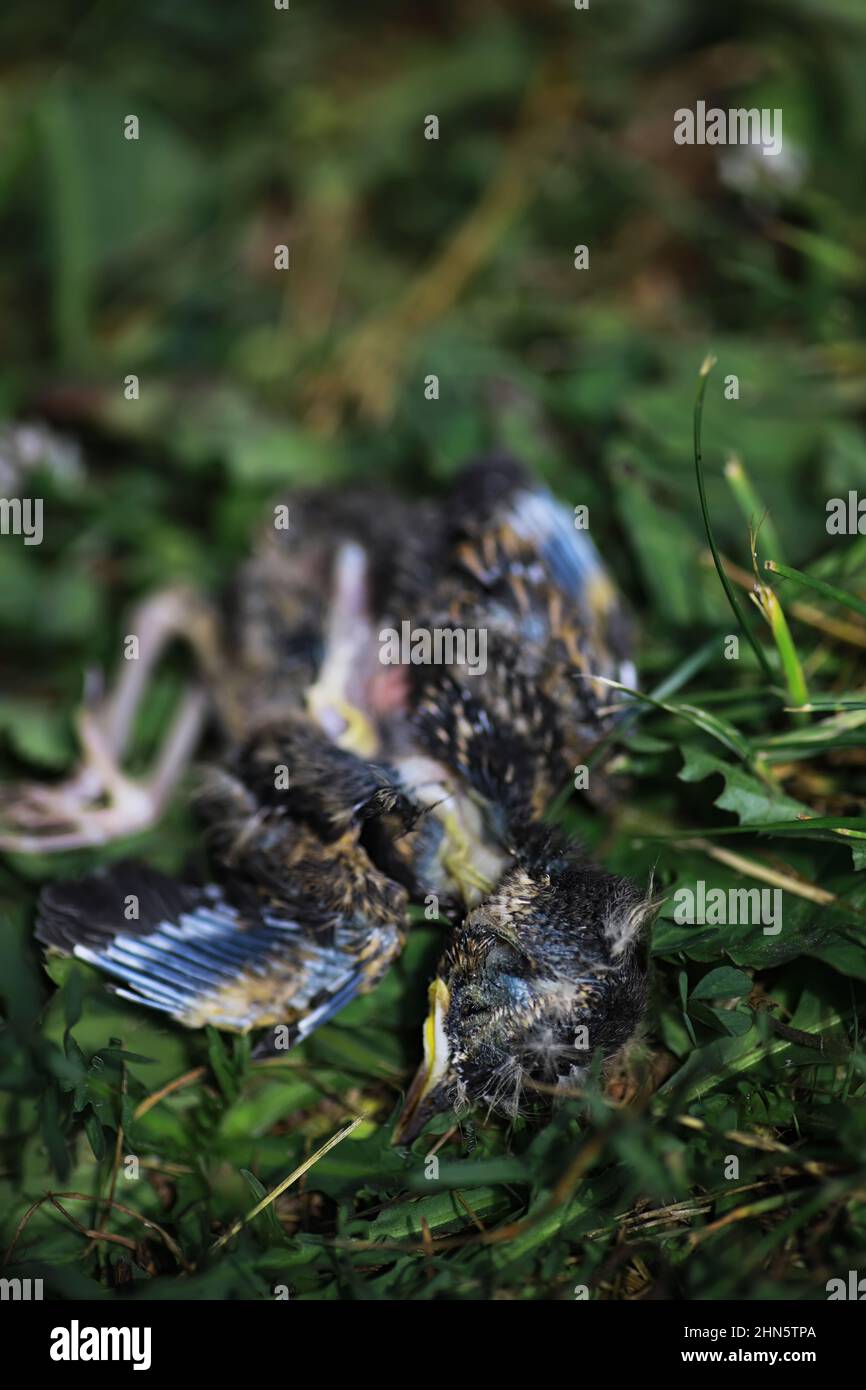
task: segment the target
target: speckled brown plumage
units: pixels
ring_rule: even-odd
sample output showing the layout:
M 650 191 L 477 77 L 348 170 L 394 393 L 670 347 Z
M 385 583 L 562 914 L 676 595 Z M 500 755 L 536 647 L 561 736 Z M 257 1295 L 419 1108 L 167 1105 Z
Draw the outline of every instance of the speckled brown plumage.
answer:
M 363 490 L 295 495 L 277 502 L 289 527 L 268 524 L 235 582 L 211 650 L 222 654 L 207 670 L 223 750 L 202 777 L 198 801 L 214 882 L 203 886 L 171 885 L 145 868 L 122 865 L 77 885 L 55 884 L 44 893 L 38 931 L 44 943 L 79 955 L 110 974 L 125 995 L 188 1024 L 244 1029 L 286 1021 L 300 1038 L 379 978 L 403 945 L 408 901 L 432 894 L 455 924 L 434 985 L 422 1064 L 397 1132 L 408 1141 L 437 1109 L 480 1102 L 513 1114 L 540 1081 L 549 1089 L 578 1072 L 597 1049 L 609 1056 L 633 1033 L 642 1009 L 645 972 L 638 943 L 646 908 L 639 890 L 592 865 L 541 825 L 545 808 L 613 719 L 611 692 L 592 676 L 631 679 L 628 622 L 588 535 L 575 530 L 571 514 L 509 459 L 492 459 L 469 467 L 444 501 L 414 503 Z M 485 671 L 451 655 L 437 664 L 382 664 L 383 634 L 404 624 L 427 633 L 471 630 L 485 637 Z M 139 884 L 140 914 L 132 924 L 122 912 L 132 882 Z

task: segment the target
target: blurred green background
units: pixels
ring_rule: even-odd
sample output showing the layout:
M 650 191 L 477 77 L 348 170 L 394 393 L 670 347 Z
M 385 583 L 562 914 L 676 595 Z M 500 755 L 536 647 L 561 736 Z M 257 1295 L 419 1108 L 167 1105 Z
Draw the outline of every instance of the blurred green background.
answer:
M 118 1199 L 161 1218 L 199 1272 L 179 1282 L 177 1255 L 117 1210 L 109 1223 L 134 1249 L 88 1243 L 55 1207 L 39 1206 L 13 1252 L 55 1292 L 89 1297 L 132 1282 L 144 1296 L 267 1297 L 279 1278 L 300 1298 L 569 1298 L 581 1282 L 597 1297 L 824 1297 L 823 1282 L 866 1259 L 862 1179 L 864 1073 L 857 1020 L 866 979 L 861 839 L 866 766 L 858 707 L 792 720 L 773 643 L 769 684 L 744 644 L 740 663 L 721 657 L 733 620 L 708 557 L 692 457 L 692 405 L 699 364 L 714 351 L 703 425 L 709 508 L 719 547 L 749 583 L 749 525 L 721 466 L 740 455 L 788 563 L 863 594 L 864 538 L 828 538 L 826 500 L 865 485 L 866 9 L 860 0 L 620 3 L 576 11 L 567 0 L 400 4 L 143 3 L 97 3 L 12 7 L 0 19 L 0 418 L 48 428 L 25 458 L 11 433 L 0 434 L 2 489 L 46 499 L 43 545 L 0 537 L 0 749 L 7 778 L 56 776 L 72 765 L 83 670 L 114 666 L 125 607 L 159 583 L 187 579 L 218 593 L 243 555 L 265 499 L 292 484 L 368 478 L 435 492 L 473 452 L 506 446 L 528 461 L 571 504 L 588 503 L 593 533 L 637 614 L 643 689 L 669 680 L 737 731 L 745 752 L 681 711 L 653 711 L 616 754 L 622 788 L 609 817 L 575 804 L 565 818 L 610 864 L 671 888 L 700 876 L 726 887 L 744 879 L 705 846 L 711 842 L 832 895 L 830 906 L 794 892 L 781 945 L 744 931 L 683 931 L 663 909 L 655 941 L 659 983 L 645 1051 L 664 1088 L 627 1113 L 596 1095 L 564 1107 L 548 1128 L 486 1126 L 446 1147 L 435 1192 L 423 1177 L 423 1143 L 409 1161 L 387 1149 L 387 1122 L 414 1064 L 424 985 L 442 935 L 422 926 L 393 978 L 267 1077 L 241 1046 L 181 1033 L 116 1003 L 81 970 L 52 995 L 29 939 L 39 879 L 92 865 L 101 855 L 6 859 L 2 974 L 10 1018 L 2 1037 L 4 1239 L 58 1177 L 85 1196 L 108 1192 L 118 1131 L 151 1165 Z M 811 696 L 855 701 L 863 686 L 866 625 L 856 611 L 780 587 Z M 673 143 L 673 112 L 697 102 L 783 109 L 784 154 Z M 207 1241 L 359 1109 L 369 1122 L 314 1167 L 301 1191 L 209 1263 Z M 183 806 L 126 850 L 178 868 L 195 835 Z M 136 759 L 146 760 L 176 696 L 182 668 L 167 666 L 142 717 Z M 199 1066 L 201 1079 L 135 1118 L 133 1103 Z M 753 831 L 807 813 L 829 821 L 806 836 Z M 525 1222 L 511 1241 L 479 1243 L 477 1225 Z M 570 1167 L 588 1135 L 602 1145 L 589 1176 Z M 466 1235 L 428 1266 L 423 1224 L 432 1236 Z M 743 1180 L 725 1187 L 721 1154 L 742 1156 Z M 574 269 L 574 246 L 589 247 L 589 269 Z M 746 1216 L 706 1232 L 739 1202 Z M 290 269 L 274 268 L 279 244 L 290 247 Z M 424 139 L 427 116 L 439 117 L 439 140 Z M 139 140 L 123 138 L 128 115 L 139 118 Z M 119 1058 L 112 1037 L 150 1063 Z M 739 400 L 723 396 L 728 375 L 739 377 Z

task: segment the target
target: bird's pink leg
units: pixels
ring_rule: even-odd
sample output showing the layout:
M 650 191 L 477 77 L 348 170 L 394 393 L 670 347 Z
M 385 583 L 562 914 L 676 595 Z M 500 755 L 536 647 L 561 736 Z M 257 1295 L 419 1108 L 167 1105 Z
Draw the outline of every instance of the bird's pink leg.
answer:
M 186 638 L 198 655 L 205 674 L 212 676 L 218 656 L 217 622 L 211 610 L 193 592 L 176 589 L 158 593 L 134 611 L 127 628 L 138 640 L 137 657 L 122 661 L 114 686 L 101 700 L 87 702 L 76 719 L 83 756 L 72 777 L 56 785 L 25 784 L 7 788 L 0 795 L 0 850 L 22 853 L 42 853 L 100 845 L 147 828 L 159 819 L 179 778 L 193 754 L 207 716 L 208 699 L 203 686 L 194 684 L 185 692 L 149 774 L 141 780 L 129 777 L 122 769 L 122 757 L 130 741 L 134 719 L 160 656 L 173 639 Z

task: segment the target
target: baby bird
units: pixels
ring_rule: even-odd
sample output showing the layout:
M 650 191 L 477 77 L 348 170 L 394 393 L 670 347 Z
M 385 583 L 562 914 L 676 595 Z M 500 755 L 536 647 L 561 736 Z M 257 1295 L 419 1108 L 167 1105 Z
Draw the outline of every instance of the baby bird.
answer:
M 124 862 L 78 883 L 55 883 L 43 891 L 36 935 L 49 947 L 77 955 L 109 974 L 120 994 L 194 1027 L 284 1028 L 290 1046 L 376 983 L 403 946 L 410 900 L 438 901 L 440 914 L 458 920 L 430 990 L 430 1011 L 423 1030 L 424 1057 L 395 1130 L 395 1141 L 410 1144 L 434 1114 L 481 1105 L 510 1116 L 581 1074 L 595 1055 L 612 1056 L 632 1037 L 643 1012 L 647 980 L 640 935 L 652 908 L 638 888 L 601 870 L 544 825 L 545 809 L 617 714 L 602 677 L 633 684 L 628 622 L 591 541 L 569 512 L 510 459 L 494 458 L 469 466 L 442 504 L 405 502 L 374 492 L 305 493 L 280 504 L 221 615 L 189 596 L 187 617 L 150 625 L 163 638 L 185 631 L 200 656 L 207 702 L 221 733 L 221 752 L 198 792 L 213 881 L 197 887 Z M 82 727 L 90 757 L 71 784 L 40 794 L 25 790 L 12 802 L 0 847 L 20 850 L 97 843 L 125 831 L 151 795 L 153 817 L 166 801 L 166 771 L 196 745 L 197 724 L 184 709 L 150 785 L 133 786 L 118 765 L 136 697 L 128 674 Z
M 550 836 L 516 850 L 515 863 L 490 896 L 469 912 L 454 934 L 429 990 L 430 1011 L 423 1034 L 424 1056 L 395 1129 L 395 1142 L 410 1143 L 436 1113 L 446 1110 L 464 1111 L 479 1104 L 513 1118 L 524 1108 L 535 1108 L 565 1085 L 580 1079 L 597 1050 L 606 1058 L 620 1051 L 635 1034 L 645 1007 L 646 967 L 637 941 L 650 908 L 632 886 L 581 859 L 579 855 Z
M 429 760 L 426 777 L 437 790 L 432 812 L 443 820 L 446 852 L 439 852 L 439 891 L 449 894 L 441 871 L 450 872 L 466 914 L 455 929 L 430 990 L 430 1009 L 423 1031 L 424 1056 L 395 1129 L 396 1142 L 410 1143 L 436 1112 L 481 1106 L 511 1116 L 580 1077 L 596 1053 L 610 1058 L 634 1035 L 644 1011 L 647 975 L 641 936 L 654 906 L 635 886 L 600 869 L 543 823 L 544 813 L 554 795 L 616 716 L 607 688 L 592 676 L 634 684 L 627 620 L 588 535 L 576 529 L 572 515 L 510 460 L 492 460 L 468 469 L 456 486 L 452 506 L 452 560 L 439 588 L 435 622 L 472 625 L 487 635 L 487 670 L 475 678 L 466 668 L 417 668 L 411 728 L 415 757 Z M 414 782 L 413 795 L 425 798 L 425 785 Z M 408 783 L 410 769 L 397 760 Z

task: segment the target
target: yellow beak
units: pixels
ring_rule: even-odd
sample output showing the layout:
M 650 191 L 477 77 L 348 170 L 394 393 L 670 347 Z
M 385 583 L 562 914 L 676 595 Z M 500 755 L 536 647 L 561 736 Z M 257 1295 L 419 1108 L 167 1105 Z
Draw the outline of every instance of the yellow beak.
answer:
M 447 985 L 437 976 L 428 988 L 429 1010 L 423 1029 L 424 1057 L 407 1094 L 403 1109 L 396 1124 L 392 1141 L 396 1144 L 411 1143 L 435 1111 L 427 1102 L 432 1093 L 447 1076 L 450 1058 L 444 1020 L 451 1000 Z

